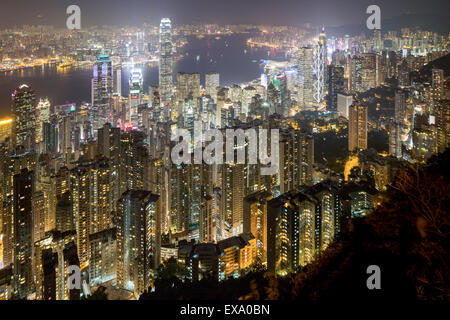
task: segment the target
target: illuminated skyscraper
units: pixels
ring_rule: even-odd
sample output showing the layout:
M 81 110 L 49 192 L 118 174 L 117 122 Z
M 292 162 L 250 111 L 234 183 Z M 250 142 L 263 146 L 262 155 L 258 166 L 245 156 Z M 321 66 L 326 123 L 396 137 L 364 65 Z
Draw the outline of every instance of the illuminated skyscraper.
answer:
M 18 174 L 14 175 L 13 182 L 13 208 L 14 230 L 14 291 L 20 299 L 24 299 L 31 293 L 33 284 L 32 263 L 32 252 L 33 224 L 32 214 L 33 172 L 25 168 Z
M 395 157 L 396 157 L 400 158 L 402 154 L 402 149 L 401 130 L 402 126 L 400 123 L 396 122 L 392 122 L 389 126 L 389 154 Z
M 443 99 L 444 87 L 444 73 L 442 69 L 432 69 L 432 77 L 431 96 L 430 94 L 432 108 L 431 111 L 433 113 L 434 106 L 436 105 L 439 100 Z
M 142 104 L 143 100 L 143 79 L 141 70 L 137 69 L 133 69 L 130 75 L 129 84 L 129 108 L 128 117 L 129 124 L 131 124 L 134 128 L 138 128 L 138 106 Z
M 159 57 L 160 55 L 159 64 L 159 80 L 160 94 L 161 102 L 163 106 L 170 103 L 172 93 L 173 81 L 173 53 L 172 32 L 171 21 L 167 18 L 162 18 L 159 29 Z
M 256 240 L 256 255 L 262 263 L 267 263 L 267 202 L 272 199 L 272 194 L 267 191 L 263 190 L 251 194 L 245 197 L 244 201 L 243 218 L 243 232 L 253 234 Z
M 368 117 L 367 119 L 368 112 L 367 107 L 362 105 L 355 101 L 349 108 L 348 134 L 349 151 L 353 151 L 356 149 L 367 149 L 367 125 Z
M 450 100 L 440 100 L 435 107 L 436 126 L 437 138 L 437 144 L 436 142 L 438 152 L 444 152 L 446 148 L 448 148 L 450 141 Z
M 160 230 L 158 225 L 160 217 L 159 196 L 143 190 L 129 190 L 124 193 L 117 203 L 117 283 L 120 288 L 126 289 L 138 294 L 149 288 L 152 272 L 159 266 L 160 254 Z
M 50 120 L 50 103 L 48 99 L 40 99 L 40 100 L 36 108 L 36 143 L 38 143 L 44 140 L 44 132 L 43 127 L 44 123 L 49 122 Z
M 113 70 L 112 63 L 108 55 L 100 54 L 93 69 L 92 88 L 92 106 L 96 107 L 100 110 L 105 113 L 109 112 L 112 103 L 113 85 Z
M 360 55 L 362 64 L 361 66 L 362 68 L 362 89 L 365 90 L 379 86 L 378 76 L 379 60 L 379 55 L 375 53 L 363 53 Z
M 314 47 L 314 95 L 313 93 L 314 103 L 317 105 L 322 101 L 324 93 L 325 81 L 325 71 L 326 73 L 325 67 L 327 59 L 327 55 L 326 36 L 323 28 L 320 34 L 318 43 Z
M 312 107 L 314 102 L 314 76 L 313 69 L 314 65 L 313 54 L 313 47 L 304 47 L 299 50 L 298 67 L 298 74 L 297 78 L 298 84 L 298 103 L 301 109 L 308 109 Z
M 357 92 L 361 92 L 363 90 L 362 75 L 362 59 L 358 57 L 355 56 L 350 59 L 350 89 L 353 93 Z
M 22 146 L 27 150 L 33 149 L 35 144 L 36 116 L 35 110 L 36 106 L 36 97 L 34 92 L 28 85 L 22 85 L 14 91 L 12 95 L 13 103 L 13 113 L 14 117 L 13 134 L 13 146 Z

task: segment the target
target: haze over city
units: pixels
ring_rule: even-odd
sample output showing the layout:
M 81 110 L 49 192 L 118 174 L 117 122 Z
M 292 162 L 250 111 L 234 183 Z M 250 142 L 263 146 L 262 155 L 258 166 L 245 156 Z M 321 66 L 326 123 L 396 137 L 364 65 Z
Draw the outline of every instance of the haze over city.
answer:
M 301 310 L 312 301 L 447 301 L 450 295 L 448 242 L 450 181 L 448 166 L 450 159 L 450 1 L 397 1 L 209 0 L 49 1 L 2 0 L 0 11 L 0 300 L 138 300 L 172 319 L 186 316 L 216 318 L 224 315 L 279 318 L 284 311 Z

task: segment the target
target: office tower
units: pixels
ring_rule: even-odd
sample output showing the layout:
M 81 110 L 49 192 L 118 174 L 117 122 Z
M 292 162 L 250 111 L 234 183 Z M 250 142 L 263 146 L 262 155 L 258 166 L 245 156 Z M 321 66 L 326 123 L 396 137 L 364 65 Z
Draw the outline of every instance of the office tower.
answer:
M 133 69 L 130 75 L 129 84 L 130 91 L 129 92 L 129 108 L 127 118 L 129 124 L 134 128 L 138 128 L 138 118 L 139 114 L 138 110 L 138 106 L 142 104 L 143 100 L 143 80 L 142 73 L 140 69 Z
M 122 195 L 117 204 L 117 284 L 121 288 L 133 291 L 138 295 L 149 288 L 152 272 L 156 270 L 159 265 L 160 257 L 159 200 L 159 196 L 143 190 L 128 190 Z
M 327 77 L 328 90 L 327 101 L 327 110 L 333 111 L 337 111 L 338 105 L 338 94 L 343 93 L 345 89 L 344 72 L 344 68 L 339 66 L 329 65 L 327 68 Z
M 53 120 L 49 120 L 51 121 L 43 123 L 43 153 L 45 153 L 56 152 L 57 148 L 58 138 L 57 133 L 56 124 L 53 123 Z
M 172 93 L 173 79 L 173 53 L 172 32 L 171 21 L 167 18 L 162 18 L 159 29 L 159 80 L 160 96 L 162 105 L 164 106 L 170 103 Z
M 234 236 L 217 242 L 218 260 L 218 277 L 219 281 L 229 278 L 238 278 L 241 272 L 252 265 L 256 260 L 256 238 L 250 233 L 243 233 L 238 236 Z
M 349 116 L 349 106 L 351 106 L 353 102 L 353 96 L 351 95 L 347 95 L 338 93 L 337 96 L 337 108 L 339 115 L 345 117 L 347 120 Z
M 317 105 L 322 101 L 324 92 L 325 80 L 325 71 L 326 73 L 325 67 L 327 59 L 327 55 L 326 36 L 323 27 L 319 37 L 319 41 L 314 47 L 314 92 L 313 96 L 314 102 Z
M 75 244 L 76 240 L 76 233 L 74 230 L 63 232 L 56 230 L 50 230 L 41 240 L 34 243 L 34 267 L 36 295 L 36 299 L 41 300 L 80 300 L 80 289 L 70 289 L 67 285 L 70 274 L 68 270 L 68 266 L 80 266 L 77 251 Z
M 436 133 L 436 142 L 437 151 L 441 153 L 445 151 L 448 146 L 450 142 L 450 100 L 441 100 L 436 103 L 435 109 Z
M 301 186 L 311 184 L 312 182 L 312 174 L 314 162 L 314 140 L 312 136 L 299 130 L 290 129 L 285 131 L 280 132 L 279 161 L 279 176 L 280 192 L 283 193 L 296 189 Z
M 31 293 L 33 284 L 32 263 L 32 257 L 33 217 L 32 206 L 33 184 L 33 172 L 26 168 L 21 170 L 18 174 L 14 175 L 13 182 L 13 209 L 14 231 L 14 291 L 17 296 L 22 299 L 26 298 Z
M 367 149 L 367 127 L 368 117 L 367 119 L 368 112 L 367 107 L 363 106 L 358 102 L 354 102 L 349 108 L 348 134 L 348 141 L 349 151 L 353 151 L 356 149 Z
M 28 85 L 22 85 L 13 91 L 12 97 L 12 101 L 14 121 L 12 137 L 13 136 L 12 142 L 14 147 L 23 146 L 27 150 L 34 149 L 36 126 L 36 116 L 35 112 L 36 102 L 36 97 L 34 91 Z
M 220 81 L 219 80 L 220 78 L 219 73 L 207 73 L 205 76 L 205 89 L 207 94 L 211 96 L 215 103 L 217 99 L 217 89 L 220 85 Z
M 314 86 L 314 70 L 313 47 L 304 47 L 299 49 L 298 66 L 298 74 L 297 78 L 298 84 L 298 104 L 301 109 L 309 109 L 313 107 L 314 101 L 314 93 L 315 95 Z
M 200 73 L 187 73 L 181 72 L 177 74 L 176 78 L 177 92 L 177 100 L 179 104 L 184 104 L 185 100 L 189 97 L 190 93 L 194 102 L 196 103 L 197 99 L 200 95 Z
M 36 143 L 38 143 L 44 140 L 44 128 L 43 130 L 44 123 L 46 123 L 50 121 L 50 103 L 48 99 L 40 99 L 40 100 L 36 108 L 36 131 L 35 135 Z
M 92 88 L 92 106 L 98 108 L 100 114 L 104 115 L 109 114 L 112 102 L 113 86 L 113 70 L 112 63 L 108 55 L 100 54 L 93 69 Z
M 396 122 L 391 122 L 389 126 L 389 154 L 395 157 L 400 158 L 402 155 L 402 145 L 401 134 L 402 126 L 400 123 Z
M 362 71 L 362 59 L 359 57 L 355 56 L 350 58 L 350 91 L 354 93 L 363 91 L 364 87 L 363 88 Z
M 256 238 L 256 256 L 263 264 L 267 263 L 267 202 L 272 199 L 272 194 L 266 190 L 258 191 L 249 195 L 244 198 L 243 221 L 243 233 L 251 233 Z
M 361 53 L 360 56 L 362 64 L 361 66 L 362 74 L 362 90 L 366 90 L 370 88 L 374 88 L 379 85 L 378 80 L 379 54 L 374 53 Z
M 104 283 L 113 279 L 116 277 L 116 251 L 117 247 L 116 240 L 116 228 L 111 228 L 89 235 L 89 255 L 90 259 L 89 268 L 89 274 L 90 284 L 93 285 Z
M 404 124 L 406 119 L 406 99 L 405 92 L 401 90 L 397 90 L 395 93 L 395 112 L 394 121 L 399 123 L 400 124 Z

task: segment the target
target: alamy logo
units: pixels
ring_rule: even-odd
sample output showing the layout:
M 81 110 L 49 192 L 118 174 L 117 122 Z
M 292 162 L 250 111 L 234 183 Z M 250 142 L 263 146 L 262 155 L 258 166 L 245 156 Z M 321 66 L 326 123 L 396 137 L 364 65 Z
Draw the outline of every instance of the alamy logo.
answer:
M 381 11 L 379 6 L 375 5 L 371 5 L 367 8 L 366 12 L 367 14 L 371 14 L 367 19 L 366 24 L 367 28 L 371 30 L 376 29 L 378 30 L 381 29 Z
M 377 289 L 381 289 L 381 271 L 379 266 L 375 265 L 369 265 L 366 271 L 367 274 L 371 274 L 368 278 L 366 282 L 367 288 L 370 290 Z
M 261 175 L 272 175 L 277 173 L 279 168 L 279 129 L 270 129 L 270 156 L 267 142 L 268 138 L 268 129 L 258 129 L 258 133 L 254 127 L 246 130 L 240 129 L 226 129 L 222 130 L 216 129 L 210 129 L 202 132 L 202 121 L 194 121 L 194 138 L 192 143 L 191 133 L 186 129 L 177 129 L 171 140 L 177 142 L 171 152 L 171 159 L 174 164 L 191 164 L 192 148 L 193 152 L 194 164 L 224 164 L 224 142 L 223 131 L 225 131 L 226 138 L 225 163 L 230 164 L 257 164 L 258 159 L 263 166 L 261 168 Z M 246 162 L 245 152 L 247 150 L 248 159 Z M 210 143 L 203 148 L 204 144 Z M 237 155 L 235 162 L 235 151 Z
M 83 292 L 85 296 L 89 296 L 90 294 L 90 289 L 88 284 L 85 280 L 81 281 L 81 271 L 79 266 L 75 265 L 70 265 L 67 270 L 69 276 L 67 280 L 67 286 L 69 290 L 73 290 L 75 289 L 80 290 L 82 285 Z
M 77 29 L 77 30 L 81 29 L 81 10 L 79 6 L 77 5 L 69 5 L 66 10 L 66 14 L 70 16 L 67 17 L 66 24 L 67 28 L 71 30 Z

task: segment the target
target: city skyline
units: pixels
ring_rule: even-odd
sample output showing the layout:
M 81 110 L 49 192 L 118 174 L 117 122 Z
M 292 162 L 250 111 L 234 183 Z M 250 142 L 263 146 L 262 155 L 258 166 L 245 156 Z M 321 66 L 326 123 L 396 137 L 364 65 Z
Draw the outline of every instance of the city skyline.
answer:
M 448 296 L 447 239 L 450 180 L 446 166 L 450 153 L 450 28 L 438 32 L 431 26 L 408 25 L 373 28 L 380 21 L 376 13 L 362 32 L 334 32 L 329 14 L 341 19 L 327 0 L 314 5 L 307 1 L 225 3 L 197 1 L 191 4 L 129 1 L 127 10 L 141 9 L 132 20 L 140 26 L 83 27 L 79 30 L 43 25 L 0 29 L 0 111 L 9 116 L 0 121 L 0 300 L 144 300 L 283 300 L 370 299 L 446 300 Z M 98 24 L 111 12 L 128 18 L 121 1 L 96 2 Z M 289 20 L 302 5 L 309 16 L 320 15 L 314 24 L 289 25 Z M 247 19 L 247 23 L 193 23 L 200 14 L 215 19 L 215 12 L 224 20 Z M 257 6 L 275 10 L 263 24 L 250 23 L 254 16 L 242 17 L 244 13 L 260 14 Z M 344 1 L 337 6 L 342 13 L 350 6 L 365 21 L 369 15 L 354 1 Z M 139 15 L 155 4 L 153 24 L 140 24 Z M 404 11 L 399 5 L 380 3 L 382 16 L 389 9 L 391 17 Z M 423 10 L 423 2 L 412 1 L 407 11 Z M 285 16 L 284 25 L 275 24 L 288 8 L 292 13 Z M 90 17 L 80 1 L 82 19 Z M 58 7 L 51 10 L 41 7 L 50 18 Z M 438 12 L 432 0 L 428 12 Z M 327 25 L 318 26 L 322 19 L 329 19 Z

